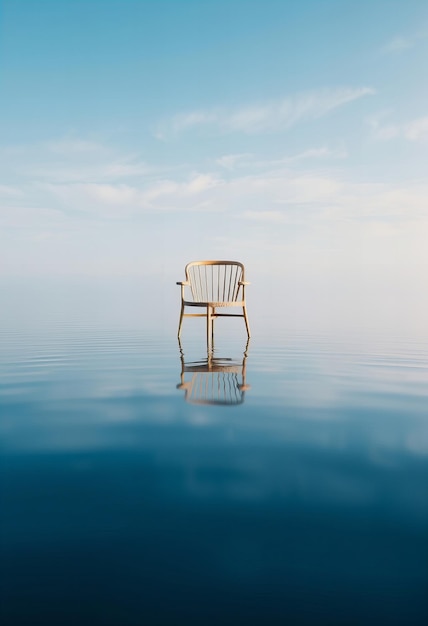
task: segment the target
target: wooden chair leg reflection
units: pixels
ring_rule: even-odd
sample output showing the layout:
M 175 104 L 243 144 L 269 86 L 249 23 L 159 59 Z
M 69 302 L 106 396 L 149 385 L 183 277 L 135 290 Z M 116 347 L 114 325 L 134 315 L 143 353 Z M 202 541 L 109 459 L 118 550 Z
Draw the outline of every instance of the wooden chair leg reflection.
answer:
M 180 340 L 178 340 L 180 352 L 181 367 L 180 382 L 176 387 L 185 391 L 185 401 L 194 404 L 235 405 L 244 403 L 245 394 L 251 387 L 246 382 L 246 364 L 249 339 L 246 345 L 242 361 L 233 363 L 232 358 L 224 358 L 214 357 L 212 350 L 207 350 L 207 358 L 200 361 L 185 362 L 184 354 Z M 191 374 L 191 378 L 185 381 L 185 373 Z

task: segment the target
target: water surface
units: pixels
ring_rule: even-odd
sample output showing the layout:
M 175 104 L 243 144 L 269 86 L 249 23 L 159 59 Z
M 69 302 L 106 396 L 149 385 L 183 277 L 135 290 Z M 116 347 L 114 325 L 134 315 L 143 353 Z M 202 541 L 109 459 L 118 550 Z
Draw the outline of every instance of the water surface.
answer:
M 202 326 L 188 322 L 183 332 L 181 351 L 172 327 L 160 332 L 144 323 L 126 325 L 65 317 L 29 325 L 9 320 L 1 330 L 0 383 L 1 435 L 1 608 L 3 624 L 83 624 L 102 625 L 171 624 L 425 624 L 428 618 L 428 420 L 428 348 L 422 339 L 369 333 L 337 335 L 267 327 L 255 334 L 247 347 L 245 332 L 235 320 L 218 324 L 213 362 L 207 362 Z

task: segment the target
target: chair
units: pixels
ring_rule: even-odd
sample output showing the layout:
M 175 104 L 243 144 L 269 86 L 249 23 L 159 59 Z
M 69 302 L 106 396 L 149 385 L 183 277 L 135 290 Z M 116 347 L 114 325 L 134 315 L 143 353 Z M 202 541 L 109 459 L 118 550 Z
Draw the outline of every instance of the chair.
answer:
M 214 261 L 196 261 L 187 264 L 185 268 L 186 281 L 176 283 L 181 286 L 181 308 L 178 333 L 180 339 L 183 317 L 206 317 L 207 321 L 206 327 L 207 331 L 207 344 L 211 345 L 214 330 L 213 323 L 217 317 L 244 317 L 248 337 L 250 337 L 250 331 L 246 309 L 245 288 L 249 283 L 245 281 L 243 264 L 235 261 Z M 217 313 L 216 308 L 242 307 L 242 314 L 226 313 Z M 199 307 L 207 309 L 205 313 L 185 313 L 185 307 Z

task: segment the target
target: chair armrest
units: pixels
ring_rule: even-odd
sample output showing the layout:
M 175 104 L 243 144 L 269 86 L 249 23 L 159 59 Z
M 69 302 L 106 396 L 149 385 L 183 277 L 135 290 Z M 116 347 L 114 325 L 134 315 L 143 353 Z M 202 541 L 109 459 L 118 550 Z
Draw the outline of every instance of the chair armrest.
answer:
M 189 286 L 190 284 L 190 282 L 188 281 L 183 281 L 179 282 L 176 282 L 177 285 L 185 286 Z
M 245 281 L 239 281 L 238 284 L 241 285 L 249 285 L 252 283 Z

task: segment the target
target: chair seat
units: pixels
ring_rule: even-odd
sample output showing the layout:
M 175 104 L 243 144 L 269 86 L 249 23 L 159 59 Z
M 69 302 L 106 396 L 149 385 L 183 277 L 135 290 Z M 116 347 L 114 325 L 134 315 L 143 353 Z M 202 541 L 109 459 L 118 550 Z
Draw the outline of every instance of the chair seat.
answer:
M 207 301 L 209 302 L 189 301 L 183 301 L 184 305 L 188 306 L 207 307 L 207 306 L 214 307 L 233 307 L 237 306 L 242 307 L 245 305 L 245 301 L 223 302 L 215 302 Z

